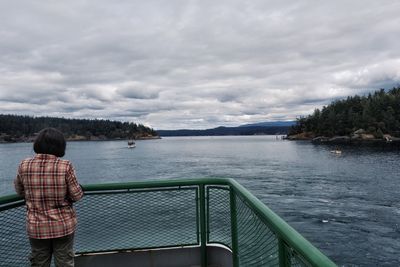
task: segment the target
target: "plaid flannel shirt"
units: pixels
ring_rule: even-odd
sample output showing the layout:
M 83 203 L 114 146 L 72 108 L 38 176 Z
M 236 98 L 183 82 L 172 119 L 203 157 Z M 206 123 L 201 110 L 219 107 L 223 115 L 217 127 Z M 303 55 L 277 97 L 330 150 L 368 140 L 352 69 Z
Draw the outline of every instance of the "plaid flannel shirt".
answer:
M 75 231 L 77 220 L 75 212 L 73 208 L 72 203 L 82 198 L 83 192 L 76 178 L 74 169 L 71 163 L 67 160 L 63 160 L 53 155 L 45 154 L 37 154 L 34 158 L 26 159 L 21 162 L 19 166 L 17 175 L 14 181 L 16 192 L 25 198 L 27 208 L 26 221 L 27 230 L 29 238 L 44 239 L 55 238 L 65 236 L 71 234 Z

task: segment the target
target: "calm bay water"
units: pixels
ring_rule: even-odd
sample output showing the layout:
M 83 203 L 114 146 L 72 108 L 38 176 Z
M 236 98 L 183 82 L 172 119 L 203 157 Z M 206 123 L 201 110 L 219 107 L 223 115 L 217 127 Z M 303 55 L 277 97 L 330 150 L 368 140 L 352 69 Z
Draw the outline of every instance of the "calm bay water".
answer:
M 251 137 L 194 137 L 166 138 L 148 141 L 138 141 L 136 149 L 127 149 L 126 141 L 88 142 L 68 142 L 65 158 L 71 160 L 75 166 L 79 181 L 83 184 L 158 179 L 215 177 L 227 177 L 236 179 L 340 266 L 400 266 L 400 151 L 375 148 L 343 147 L 343 155 L 337 156 L 330 153 L 332 147 L 314 145 L 307 142 L 295 142 L 276 140 L 274 136 L 253 136 Z M 0 195 L 10 194 L 14 193 L 12 183 L 20 160 L 33 155 L 32 144 L 0 144 Z

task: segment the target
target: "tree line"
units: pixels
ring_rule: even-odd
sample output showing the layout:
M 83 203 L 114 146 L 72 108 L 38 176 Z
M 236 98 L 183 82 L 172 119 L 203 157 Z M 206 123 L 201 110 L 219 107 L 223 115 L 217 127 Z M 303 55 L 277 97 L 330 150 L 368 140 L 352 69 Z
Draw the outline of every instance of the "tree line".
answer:
M 36 117 L 4 114 L 0 114 L 0 135 L 4 141 L 14 141 L 23 138 L 31 137 L 38 133 L 42 129 L 48 127 L 52 127 L 61 131 L 68 138 L 72 138 L 78 136 L 87 140 L 94 139 L 122 139 L 148 137 L 157 135 L 156 131 L 143 125 L 130 122 L 125 122 L 106 120 L 92 119 L 71 119 L 52 117 Z
M 350 135 L 359 129 L 364 129 L 367 133 L 372 134 L 377 138 L 382 138 L 384 134 L 389 134 L 396 137 L 400 137 L 400 86 L 387 91 L 383 89 L 374 92 L 364 96 L 355 95 L 342 100 L 337 100 L 326 106 L 321 109 L 316 109 L 310 116 L 298 118 L 295 125 L 290 128 L 289 135 L 293 135 L 301 133 L 311 133 L 317 136 L 323 136 L 330 137 L 340 135 Z

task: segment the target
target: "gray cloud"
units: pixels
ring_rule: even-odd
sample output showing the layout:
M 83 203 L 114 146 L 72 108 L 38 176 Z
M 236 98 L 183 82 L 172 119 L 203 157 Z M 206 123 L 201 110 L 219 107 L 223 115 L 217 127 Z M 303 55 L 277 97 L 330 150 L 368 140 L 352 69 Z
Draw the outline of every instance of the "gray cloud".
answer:
M 116 92 L 123 97 L 135 99 L 153 99 L 158 98 L 159 94 L 158 90 L 144 86 L 129 85 L 125 85 L 120 88 L 117 89 Z
M 400 52 L 397 47 L 400 40 L 400 4 L 394 0 L 376 1 L 366 0 L 324 2 L 310 1 L 254 1 L 246 2 L 235 0 L 217 1 L 160 1 L 120 1 L 117 5 L 106 0 L 57 2 L 51 1 L 29 1 L 20 0 L 0 2 L 0 113 L 117 119 L 144 123 L 156 128 L 202 128 L 223 125 L 229 126 L 268 120 L 289 120 L 308 113 L 335 99 L 359 93 L 363 94 L 382 87 L 389 88 L 400 83 Z

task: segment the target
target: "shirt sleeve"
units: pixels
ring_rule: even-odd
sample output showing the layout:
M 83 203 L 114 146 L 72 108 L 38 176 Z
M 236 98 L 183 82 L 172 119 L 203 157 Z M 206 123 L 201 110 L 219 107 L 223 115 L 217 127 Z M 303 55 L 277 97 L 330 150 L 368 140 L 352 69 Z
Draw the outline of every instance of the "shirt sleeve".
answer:
M 74 202 L 79 201 L 83 196 L 83 191 L 77 180 L 74 169 L 71 163 L 69 163 L 67 169 L 66 179 L 68 190 L 68 197 Z
M 25 195 L 24 186 L 22 182 L 21 171 L 21 165 L 19 165 L 16 177 L 14 181 L 14 185 L 16 193 L 21 196 L 24 197 Z

